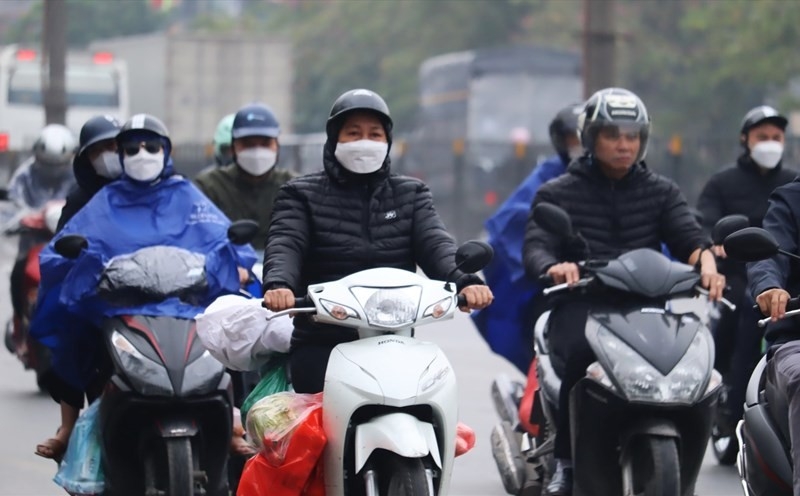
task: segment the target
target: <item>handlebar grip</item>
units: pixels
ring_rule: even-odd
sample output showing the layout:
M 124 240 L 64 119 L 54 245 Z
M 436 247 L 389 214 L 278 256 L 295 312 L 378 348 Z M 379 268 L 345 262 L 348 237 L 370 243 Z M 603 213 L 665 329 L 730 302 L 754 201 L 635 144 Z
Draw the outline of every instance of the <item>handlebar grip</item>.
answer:
M 314 308 L 315 306 L 311 298 L 307 295 L 299 298 L 295 298 L 295 308 Z
M 787 303 L 786 311 L 791 311 L 800 309 L 800 296 L 789 299 Z M 753 305 L 753 310 L 760 311 L 760 308 L 758 304 Z
M 554 285 L 555 282 L 551 276 L 547 274 L 542 274 L 544 275 L 540 275 L 537 279 L 537 282 L 541 285 L 549 287 L 550 286 Z
M 461 294 L 457 295 L 457 306 L 459 307 L 463 307 L 467 306 L 467 299 L 465 295 Z

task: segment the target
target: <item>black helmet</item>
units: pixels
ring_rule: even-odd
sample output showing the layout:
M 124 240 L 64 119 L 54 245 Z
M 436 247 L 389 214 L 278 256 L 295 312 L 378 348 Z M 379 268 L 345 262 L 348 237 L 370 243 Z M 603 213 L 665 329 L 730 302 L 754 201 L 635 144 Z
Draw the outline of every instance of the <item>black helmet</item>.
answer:
M 143 131 L 150 132 L 159 136 L 165 141 L 171 151 L 171 141 L 169 137 L 169 133 L 164 123 L 159 119 L 149 114 L 136 114 L 123 125 L 116 139 L 118 143 L 122 143 L 128 135 Z
M 79 143 L 79 148 L 78 155 L 82 154 L 89 147 L 101 141 L 115 138 L 120 131 L 121 125 L 115 117 L 108 115 L 102 115 L 93 117 L 86 122 L 80 130 Z
M 345 114 L 357 110 L 365 110 L 377 113 L 383 125 L 387 135 L 387 138 L 391 144 L 391 133 L 393 126 L 393 122 L 390 115 L 388 106 L 381 96 L 374 92 L 367 89 L 355 89 L 346 92 L 337 98 L 332 107 L 327 121 L 326 130 L 328 139 L 335 143 L 338 139 L 338 134 L 343 122 Z
M 740 134 L 744 136 L 754 127 L 763 123 L 768 122 L 773 124 L 785 131 L 788 124 L 787 118 L 781 115 L 777 110 L 770 106 L 762 105 L 749 110 L 742 120 Z
M 596 138 L 600 128 L 611 125 L 640 125 L 640 149 L 635 162 L 642 160 L 646 155 L 650 129 L 650 118 L 646 108 L 640 98 L 628 90 L 620 88 L 606 88 L 595 93 L 588 99 L 581 114 L 578 119 L 578 129 L 583 147 L 591 154 L 594 149 Z
M 584 107 L 583 103 L 574 103 L 564 108 L 558 112 L 549 125 L 549 133 L 552 144 L 558 154 L 563 157 L 568 157 L 568 151 L 566 143 L 566 137 L 571 134 L 577 136 L 578 117 L 582 112 Z
M 278 138 L 280 131 L 280 126 L 277 118 L 272 110 L 266 105 L 259 103 L 254 103 L 245 106 L 238 110 L 234 117 L 231 134 L 232 139 L 236 139 L 251 136 L 263 136 L 273 138 Z

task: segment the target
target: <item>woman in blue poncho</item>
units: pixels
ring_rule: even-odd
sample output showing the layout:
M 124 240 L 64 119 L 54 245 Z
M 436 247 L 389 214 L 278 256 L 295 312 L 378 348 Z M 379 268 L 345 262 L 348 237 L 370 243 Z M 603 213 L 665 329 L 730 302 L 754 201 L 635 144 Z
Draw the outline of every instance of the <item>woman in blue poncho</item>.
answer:
M 102 319 L 115 315 L 134 313 L 141 315 L 193 318 L 209 303 L 222 294 L 237 292 L 244 276 L 240 267 L 252 267 L 256 255 L 250 246 L 234 246 L 227 238 L 228 219 L 192 184 L 174 173 L 170 156 L 171 145 L 165 125 L 152 115 L 138 114 L 125 124 L 116 139 L 123 172 L 121 179 L 104 187 L 73 217 L 40 255 L 42 279 L 39 294 L 38 309 L 31 326 L 31 334 L 52 350 L 53 371 L 68 384 L 86 392 L 91 384 L 103 383 L 102 364 L 103 346 L 96 328 Z M 204 255 L 208 289 L 205 300 L 195 305 L 173 298 L 161 302 L 122 307 L 109 305 L 97 296 L 97 286 L 105 266 L 111 258 L 152 246 L 173 246 Z M 79 410 L 62 402 L 62 424 L 55 436 L 36 447 L 38 455 L 57 460 L 63 455 Z M 70 234 L 79 234 L 88 240 L 88 247 L 74 261 L 58 255 L 53 248 L 57 239 Z

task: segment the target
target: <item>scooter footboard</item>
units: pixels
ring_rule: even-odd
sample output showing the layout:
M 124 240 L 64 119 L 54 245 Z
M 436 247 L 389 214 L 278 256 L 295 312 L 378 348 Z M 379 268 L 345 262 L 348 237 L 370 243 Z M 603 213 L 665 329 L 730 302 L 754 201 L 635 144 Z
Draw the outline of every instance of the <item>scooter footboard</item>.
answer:
M 411 415 L 404 413 L 391 413 L 376 417 L 356 427 L 355 438 L 355 450 L 356 474 L 362 469 L 373 452 L 378 449 L 383 449 L 408 458 L 421 458 L 430 454 L 435 464 L 441 469 L 442 464 L 436 435 L 432 424 L 420 420 Z

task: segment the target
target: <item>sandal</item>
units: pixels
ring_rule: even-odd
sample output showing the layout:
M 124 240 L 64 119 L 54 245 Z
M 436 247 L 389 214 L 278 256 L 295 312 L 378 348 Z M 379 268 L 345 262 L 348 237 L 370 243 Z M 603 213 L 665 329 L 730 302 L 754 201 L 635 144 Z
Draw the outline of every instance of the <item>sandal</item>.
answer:
M 67 444 L 56 438 L 51 438 L 36 446 L 35 454 L 44 458 L 51 459 L 60 464 L 67 449 Z

